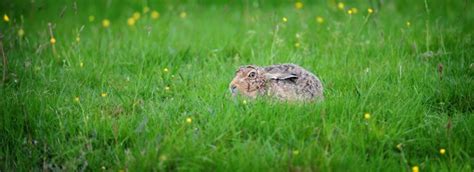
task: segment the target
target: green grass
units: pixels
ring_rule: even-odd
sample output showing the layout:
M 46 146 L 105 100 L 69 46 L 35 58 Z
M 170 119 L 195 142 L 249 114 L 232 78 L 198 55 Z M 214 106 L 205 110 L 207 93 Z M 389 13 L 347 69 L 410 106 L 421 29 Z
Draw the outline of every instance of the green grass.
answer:
M 79 1 L 76 9 L 73 1 L 41 1 L 1 1 L 0 15 L 8 14 L 10 21 L 0 23 L 3 46 L 9 65 L 1 65 L 2 72 L 8 67 L 8 80 L 0 86 L 0 170 L 11 171 L 52 170 L 56 169 L 97 171 L 103 169 L 114 171 L 300 171 L 411 171 L 413 166 L 419 166 L 420 171 L 472 171 L 474 163 L 474 46 L 473 41 L 474 7 L 471 1 L 388 1 L 368 3 L 364 1 L 345 2 L 345 11 L 338 10 L 336 1 L 304 2 L 302 10 L 295 9 L 293 1 L 206 2 L 142 1 L 119 2 L 113 1 Z M 266 65 L 279 63 L 296 63 L 313 72 L 322 79 L 325 89 L 325 101 L 320 103 L 297 104 L 261 99 L 255 100 L 233 99 L 227 89 L 237 67 L 247 64 Z M 157 20 L 150 19 L 150 12 L 143 14 L 133 27 L 127 26 L 127 19 L 136 11 L 141 12 L 144 7 L 159 11 L 161 17 Z M 51 46 L 48 22 L 52 23 L 56 44 Z M 112 23 L 109 28 L 102 27 L 101 21 L 106 18 Z M 351 15 L 347 14 L 347 9 L 357 7 L 358 13 Z M 325 18 L 322 24 L 316 22 L 317 15 Z M 21 38 L 17 33 L 21 27 L 26 34 Z M 367 10 L 370 6 L 376 12 L 368 16 Z M 371 119 L 364 119 L 364 113 L 371 113 Z M 438 153 L 441 148 L 447 149 L 445 155 Z M 438 65 L 443 65 L 441 80 Z M 88 19 L 90 14 L 96 17 L 91 23 Z M 186 12 L 186 18 L 180 18 L 180 12 Z

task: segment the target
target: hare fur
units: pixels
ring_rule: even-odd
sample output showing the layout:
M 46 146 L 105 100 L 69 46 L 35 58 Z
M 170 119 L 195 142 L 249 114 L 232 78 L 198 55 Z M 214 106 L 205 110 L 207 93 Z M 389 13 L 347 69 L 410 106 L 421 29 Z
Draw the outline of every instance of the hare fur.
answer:
M 268 96 L 276 98 L 280 100 L 299 101 L 305 101 L 322 100 L 324 99 L 323 90 L 323 86 L 319 78 L 310 72 L 299 66 L 294 64 L 277 64 L 279 65 L 274 65 L 263 67 L 252 65 L 243 66 L 238 69 L 234 78 L 229 85 L 230 90 L 233 96 L 240 94 L 248 97 L 255 98 L 259 96 Z

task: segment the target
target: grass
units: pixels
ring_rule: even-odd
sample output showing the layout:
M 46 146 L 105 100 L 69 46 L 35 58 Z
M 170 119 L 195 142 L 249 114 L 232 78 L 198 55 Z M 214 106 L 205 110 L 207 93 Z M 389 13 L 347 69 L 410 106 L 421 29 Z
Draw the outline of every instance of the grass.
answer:
M 421 171 L 472 171 L 474 163 L 474 91 L 473 31 L 474 7 L 470 1 L 447 2 L 434 1 L 384 1 L 368 3 L 364 1 L 345 2 L 343 10 L 338 9 L 336 1 L 303 2 L 303 8 L 295 9 L 295 2 L 260 1 L 230 2 L 185 1 L 181 3 L 170 1 L 132 1 L 128 2 L 102 1 L 59 2 L 47 1 L 1 1 L 0 13 L 9 15 L 9 22 L 2 21 L 0 25 L 4 51 L 9 65 L 1 65 L 8 78 L 0 87 L 0 169 L 6 171 L 56 170 L 165 171 L 345 171 L 410 171 L 416 166 Z M 232 99 L 227 88 L 238 66 L 248 64 L 267 65 L 279 63 L 296 63 L 315 73 L 324 83 L 326 101 L 319 103 L 297 104 L 260 99 L 254 100 Z M 133 26 L 127 26 L 127 20 L 135 12 L 142 14 Z M 149 16 L 154 9 L 161 14 L 157 20 Z M 103 28 L 102 19 L 110 20 L 110 27 Z M 56 42 L 51 45 L 49 23 Z M 357 13 L 349 15 L 347 10 L 357 7 Z M 147 13 L 141 12 L 144 7 L 151 8 Z M 317 22 L 317 16 L 324 18 L 322 23 Z M 24 30 L 24 36 L 17 34 L 20 29 Z M 375 13 L 369 14 L 367 8 L 372 8 Z M 446 154 L 440 154 L 440 149 L 446 149 Z M 371 114 L 369 119 L 364 118 L 365 113 Z M 89 21 L 89 16 L 94 16 L 94 21 Z

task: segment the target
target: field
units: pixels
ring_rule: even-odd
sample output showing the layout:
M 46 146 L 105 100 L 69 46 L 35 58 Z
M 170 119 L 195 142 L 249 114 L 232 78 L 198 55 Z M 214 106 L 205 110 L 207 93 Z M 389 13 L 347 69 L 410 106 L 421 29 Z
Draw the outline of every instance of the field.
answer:
M 404 0 L 390 1 L 265 1 L 261 0 L 249 1 L 141 1 L 99 1 L 8 0 L 0 2 L 1 63 L 2 77 L 0 88 L 0 171 L 102 171 L 401 171 L 474 171 L 474 5 L 472 1 L 451 1 L 435 0 L 413 1 Z M 229 91 L 229 84 L 239 66 L 250 64 L 264 66 L 282 63 L 295 63 L 315 73 L 323 81 L 325 101 L 317 103 L 301 103 L 276 101 L 268 98 L 249 99 L 244 97 L 233 98 Z

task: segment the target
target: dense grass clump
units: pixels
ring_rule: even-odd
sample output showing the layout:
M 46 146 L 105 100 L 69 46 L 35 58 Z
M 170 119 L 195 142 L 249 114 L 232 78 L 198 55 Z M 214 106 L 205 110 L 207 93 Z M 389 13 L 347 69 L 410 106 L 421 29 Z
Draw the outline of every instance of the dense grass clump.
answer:
M 474 163 L 474 45 L 473 36 L 474 6 L 471 1 L 347 1 L 242 1 L 127 1 L 7 1 L 0 2 L 2 58 L 8 61 L 0 66 L 5 73 L 0 89 L 0 171 L 58 170 L 167 171 L 375 171 L 472 171 Z M 318 103 L 286 103 L 265 99 L 249 100 L 241 97 L 235 99 L 230 96 L 228 86 L 238 66 L 248 64 L 265 65 L 293 62 L 315 73 L 324 83 L 326 101 Z

